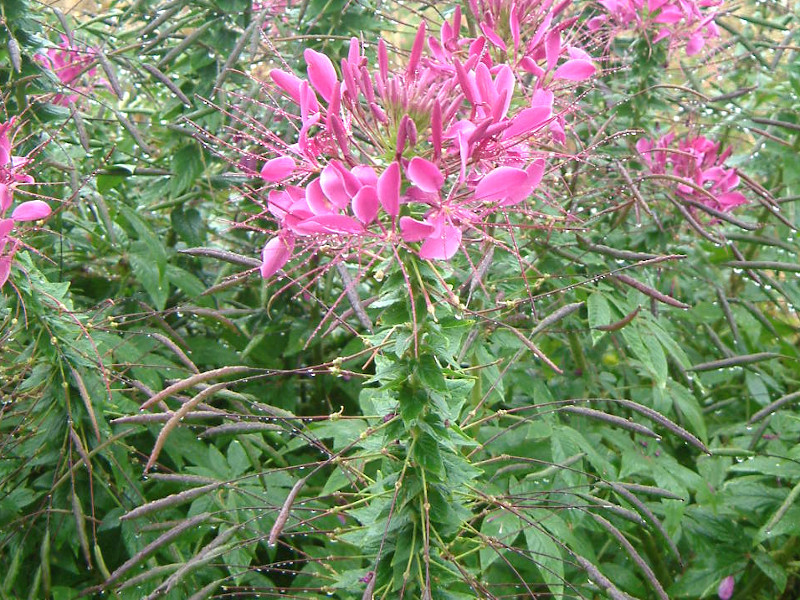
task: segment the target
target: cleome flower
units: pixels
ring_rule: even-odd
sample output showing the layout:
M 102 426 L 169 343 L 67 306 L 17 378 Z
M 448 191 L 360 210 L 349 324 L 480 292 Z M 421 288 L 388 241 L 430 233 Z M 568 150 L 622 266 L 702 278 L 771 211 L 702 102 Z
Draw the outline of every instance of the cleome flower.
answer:
M 670 48 L 683 47 L 688 56 L 695 55 L 703 49 L 708 39 L 719 37 L 719 31 L 714 21 L 717 15 L 716 9 L 721 5 L 722 0 L 598 0 L 606 13 L 594 17 L 588 21 L 587 26 L 590 31 L 597 31 L 604 27 L 614 31 L 636 31 L 648 37 L 651 31 L 656 33 L 651 42 L 656 43 L 666 40 Z
M 56 46 L 51 48 L 44 54 L 37 54 L 33 57 L 45 67 L 53 72 L 62 84 L 76 93 L 55 95 L 51 101 L 54 104 L 66 106 L 77 101 L 80 95 L 84 95 L 94 88 L 95 82 L 101 85 L 111 85 L 103 79 L 97 81 L 96 50 L 92 48 L 81 48 L 75 45 L 74 41 L 62 34 L 60 43 Z M 90 80 L 91 84 L 83 83 Z
M 13 258 L 20 244 L 19 240 L 11 235 L 18 222 L 34 221 L 45 218 L 51 213 L 50 207 L 44 202 L 40 200 L 25 201 L 16 206 L 9 217 L 4 216 L 12 206 L 14 191 L 19 184 L 28 184 L 33 183 L 33 178 L 21 171 L 30 161 L 30 159 L 11 155 L 12 147 L 10 132 L 14 126 L 14 118 L 0 125 L 0 288 L 8 279 Z
M 511 37 L 519 52 L 506 61 L 494 59 L 493 49 L 501 47 L 490 9 L 478 38 L 461 37 L 461 10 L 443 24 L 439 37 L 429 36 L 424 22 L 419 26 L 406 64 L 391 67 L 386 42 L 377 42 L 377 65 L 371 65 L 355 37 L 338 68 L 329 57 L 312 49 L 305 49 L 306 78 L 282 69 L 271 70 L 267 85 L 284 97 L 290 109 L 278 113 L 296 126 L 296 138 L 288 144 L 271 136 L 266 142 L 271 154 L 258 172 L 267 189 L 266 213 L 275 219 L 279 229 L 263 248 L 261 274 L 267 279 L 285 266 L 300 244 L 303 248 L 368 243 L 406 247 L 427 260 L 449 260 L 462 249 L 465 236 L 478 241 L 492 213 L 509 211 L 531 197 L 545 174 L 547 153 L 542 146 L 564 142 L 564 114 L 555 113 L 555 100 L 568 82 L 583 81 L 596 71 L 587 53 L 562 43 L 562 32 L 571 22 L 556 22 L 561 8 L 542 7 L 534 24 L 511 4 L 517 19 Z M 504 8 L 501 1 L 488 8 Z
M 667 174 L 686 180 L 685 184 L 679 183 L 676 188 L 677 196 L 700 203 L 717 211 L 728 212 L 738 206 L 749 203 L 746 197 L 739 192 L 733 191 L 739 184 L 739 177 L 734 168 L 724 168 L 724 163 L 733 151 L 729 148 L 719 154 L 720 144 L 701 136 L 679 140 L 676 147 L 674 133 L 669 133 L 656 140 L 640 139 L 635 146 L 642 160 L 653 174 Z

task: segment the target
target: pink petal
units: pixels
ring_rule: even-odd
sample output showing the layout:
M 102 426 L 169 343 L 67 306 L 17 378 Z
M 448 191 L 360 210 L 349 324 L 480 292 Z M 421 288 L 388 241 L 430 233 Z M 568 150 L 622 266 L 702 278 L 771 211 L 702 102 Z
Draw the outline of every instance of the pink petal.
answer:
M 4 256 L 0 256 L 0 288 L 2 288 L 5 283 L 8 279 L 10 274 L 12 255 L 8 255 Z
M 351 170 L 352 174 L 359 180 L 362 185 L 377 186 L 378 178 L 376 173 L 373 167 L 366 165 L 356 165 Z
M 732 596 L 734 591 L 735 581 L 734 577 L 729 575 L 723 579 L 720 583 L 718 587 L 718 596 L 720 600 L 729 600 Z
M 683 19 L 683 14 L 679 7 L 675 6 L 668 6 L 652 21 L 656 23 L 669 24 L 677 23 Z
M 532 74 L 538 78 L 541 78 L 545 72 L 536 62 L 529 57 L 525 55 L 519 62 L 519 66 L 526 71 Z
M 718 195 L 716 199 L 723 211 L 726 211 L 741 205 L 748 204 L 747 198 L 742 194 L 738 192 L 728 192 Z
M 352 65 L 357 65 L 360 61 L 360 43 L 358 38 L 352 37 L 350 40 L 348 55 L 347 61 Z
M 531 101 L 531 107 L 547 107 L 552 110 L 554 99 L 554 94 L 551 90 L 539 89 L 534 94 Z
M 477 104 L 478 92 L 473 80 L 469 75 L 466 70 L 456 58 L 453 62 L 455 68 L 456 76 L 463 93 L 469 102 L 474 105 Z
M 481 179 L 475 190 L 475 198 L 486 202 L 505 199 L 519 187 L 525 185 L 528 179 L 528 175 L 526 171 L 508 166 L 502 166 L 493 170 Z
M 328 102 L 331 100 L 337 80 L 336 72 L 332 62 L 327 56 L 312 49 L 306 49 L 304 52 L 304 57 L 308 66 L 307 71 L 310 82 L 318 93 Z
M 277 219 L 282 220 L 287 213 L 293 201 L 289 195 L 284 191 L 271 190 L 268 195 L 268 209 Z
M 14 219 L 0 219 L 0 241 L 3 241 L 5 244 L 5 239 L 14 227 Z M 2 251 L 2 247 L 0 247 L 0 251 Z
M 596 67 L 589 61 L 582 59 L 572 59 L 561 65 L 554 73 L 554 79 L 565 79 L 573 81 L 580 81 L 591 77 L 596 71 Z
M 394 161 L 379 177 L 377 185 L 377 192 L 380 203 L 384 210 L 392 217 L 396 217 L 399 213 L 399 199 L 401 182 L 399 164 Z
M 355 215 L 362 223 L 367 224 L 371 223 L 376 218 L 379 207 L 379 202 L 376 188 L 371 186 L 364 186 L 354 197 L 352 201 L 352 208 Z
M 493 44 L 504 52 L 508 49 L 505 43 L 491 27 L 485 22 L 480 22 L 480 28 L 485 37 Z
M 518 50 L 520 45 L 520 26 L 519 9 L 515 6 L 509 13 L 509 28 L 511 32 L 514 46 L 515 54 Z
M 434 164 L 427 160 L 420 157 L 413 157 L 407 168 L 407 173 L 409 180 L 422 190 L 431 193 L 437 193 L 443 184 L 445 179 L 443 174 Z
M 305 199 L 308 207 L 314 215 L 330 214 L 334 212 L 334 207 L 324 193 L 320 184 L 320 178 L 316 178 L 308 184 L 305 191 Z
M 568 54 L 571 59 L 581 59 L 591 61 L 591 56 L 584 50 L 580 48 L 570 46 L 568 49 Z
M 350 197 L 354 196 L 363 186 L 363 184 L 357 176 L 349 170 L 338 160 L 332 160 L 331 163 L 337 170 L 342 178 L 345 188 L 345 190 Z
M 426 23 L 423 19 L 420 24 L 413 44 L 407 67 L 406 76 L 414 78 L 422 52 L 424 48 L 424 44 L 426 31 Z
M 279 236 L 273 238 L 267 242 L 262 251 L 262 264 L 260 270 L 261 274 L 264 279 L 268 279 L 285 265 L 290 258 L 294 247 L 294 239 L 288 236 Z
M 697 54 L 702 49 L 705 44 L 705 38 L 702 33 L 698 32 L 692 35 L 687 44 L 686 51 L 687 55 L 690 56 Z
M 506 139 L 520 135 L 525 135 L 533 131 L 545 123 L 551 117 L 551 108 L 548 106 L 537 106 L 521 110 L 513 119 L 512 125 L 504 132 L 503 138 Z
M 363 226 L 355 219 L 346 215 L 336 214 L 329 214 L 327 215 L 319 215 L 309 218 L 298 225 L 298 230 L 310 233 L 352 234 L 362 233 L 364 230 Z
M 544 159 L 539 159 L 535 161 L 528 167 L 527 172 L 528 177 L 527 184 L 530 187 L 531 191 L 537 187 L 542 180 L 546 164 Z
M 0 166 L 6 166 L 10 162 L 11 158 L 11 145 L 10 141 L 4 132 L 0 138 Z
M 296 167 L 295 160 L 288 156 L 284 156 L 269 160 L 265 163 L 260 172 L 260 175 L 264 181 L 271 182 L 278 182 L 284 180 L 292 174 Z
M 337 168 L 333 164 L 328 164 L 322 171 L 320 177 L 320 182 L 322 190 L 327 197 L 337 208 L 342 209 L 346 208 L 350 201 L 351 197 L 346 190 L 345 183 L 341 174 Z
M 4 214 L 8 209 L 12 203 L 13 195 L 11 188 L 5 184 L 0 183 L 0 215 Z
M 14 221 L 33 221 L 45 218 L 51 214 L 51 210 L 48 204 L 40 200 L 33 200 L 31 201 L 24 202 L 16 207 L 11 216 Z
M 556 65 L 561 49 L 560 31 L 555 30 L 548 33 L 545 42 L 545 49 L 548 71 Z
M 492 80 L 491 74 L 487 66 L 483 63 L 479 63 L 475 69 L 475 81 L 478 91 L 480 100 L 487 105 L 493 105 L 496 95 L 494 84 Z
M 300 87 L 302 80 L 293 74 L 279 69 L 274 69 L 270 71 L 270 76 L 275 83 L 279 87 L 291 97 L 298 105 L 300 102 Z
M 300 89 L 299 93 L 300 97 L 301 118 L 304 126 L 312 119 L 315 124 L 319 117 L 319 104 L 315 93 L 311 86 L 306 81 L 302 81 L 300 85 Z
M 413 242 L 422 241 L 432 234 L 435 229 L 433 225 L 425 221 L 420 221 L 404 215 L 400 220 L 401 235 L 404 241 L 409 242 Z
M 504 118 L 509 108 L 515 85 L 515 78 L 513 73 L 508 65 L 501 65 L 495 79 L 495 88 L 497 92 L 497 97 L 495 100 L 492 115 L 496 122 Z
M 455 255 L 461 245 L 462 233 L 460 229 L 448 224 L 443 224 L 438 236 L 427 238 L 423 243 L 420 248 L 419 254 L 421 258 L 432 260 L 447 260 L 451 258 Z

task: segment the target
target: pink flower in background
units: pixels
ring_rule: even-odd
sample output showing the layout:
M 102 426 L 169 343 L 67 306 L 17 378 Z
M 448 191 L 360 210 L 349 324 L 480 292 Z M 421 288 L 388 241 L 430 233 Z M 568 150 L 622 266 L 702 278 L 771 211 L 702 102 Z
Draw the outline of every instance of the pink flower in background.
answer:
M 676 190 L 679 197 L 698 202 L 718 211 L 727 212 L 738 206 L 749 203 L 741 192 L 732 191 L 739 185 L 739 177 L 734 168 L 724 168 L 724 163 L 733 151 L 729 148 L 720 153 L 720 144 L 701 136 L 679 140 L 675 148 L 675 135 L 671 133 L 656 140 L 640 139 L 635 146 L 641 158 L 652 173 L 659 174 L 668 174 L 686 180 L 688 184 L 678 184 Z M 699 191 L 701 187 L 705 192 Z
M 705 45 L 708 39 L 719 37 L 719 31 L 714 21 L 717 13 L 715 9 L 721 5 L 722 0 L 599 0 L 599 4 L 605 9 L 605 14 L 594 17 L 587 22 L 589 31 L 597 31 L 604 27 L 611 29 L 610 35 L 614 36 L 619 30 L 638 31 L 645 35 L 655 32 L 652 42 L 656 43 L 667 39 L 670 48 L 683 47 L 687 55 L 691 56 L 700 52 Z
M 720 583 L 718 587 L 718 596 L 720 600 L 730 600 L 733 594 L 735 582 L 734 577 L 729 575 L 723 579 Z
M 6 218 L 5 214 L 11 207 L 13 203 L 13 194 L 19 184 L 32 184 L 34 179 L 20 170 L 29 163 L 30 159 L 11 155 L 12 145 L 10 131 L 14 125 L 14 118 L 4 123 L 0 124 L 0 288 L 4 285 L 9 276 L 13 257 L 20 244 L 18 239 L 11 236 L 16 224 L 20 222 L 35 221 L 49 216 L 51 209 L 46 203 L 40 200 L 33 200 L 20 203 L 13 210 L 10 217 Z
M 77 101 L 80 95 L 84 95 L 93 89 L 95 82 L 105 86 L 109 84 L 104 80 L 97 80 L 96 55 L 96 50 L 92 48 L 78 47 L 67 36 L 62 34 L 60 44 L 47 50 L 46 54 L 37 54 L 34 58 L 45 67 L 53 71 L 62 84 L 77 93 L 69 94 L 57 94 L 52 100 L 53 104 L 66 105 Z M 87 85 L 85 81 L 93 82 Z
M 276 25 L 278 21 L 284 24 L 288 23 L 287 10 L 291 8 L 291 0 L 252 0 L 252 13 L 258 13 L 264 11 L 268 13 L 266 16 L 261 29 L 267 30 L 272 33 L 276 33 L 278 29 Z

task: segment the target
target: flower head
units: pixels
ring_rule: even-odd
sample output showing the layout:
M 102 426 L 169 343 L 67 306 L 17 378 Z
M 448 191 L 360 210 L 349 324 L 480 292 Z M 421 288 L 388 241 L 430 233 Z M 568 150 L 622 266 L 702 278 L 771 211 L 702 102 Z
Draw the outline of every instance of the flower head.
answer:
M 730 148 L 720 153 L 720 143 L 712 141 L 703 136 L 679 139 L 675 148 L 675 135 L 671 133 L 656 140 L 640 139 L 635 146 L 642 160 L 653 174 L 667 174 L 683 179 L 686 183 L 677 185 L 676 191 L 679 197 L 698 202 L 718 211 L 727 212 L 738 206 L 749 203 L 744 195 L 733 190 L 739 185 L 739 176 L 734 168 L 724 168 L 724 163 L 731 153 Z
M 599 4 L 603 7 L 605 13 L 590 19 L 587 25 L 590 31 L 597 31 L 603 28 L 609 28 L 612 32 L 621 30 L 637 31 L 644 35 L 655 32 L 652 42 L 657 43 L 665 39 L 670 48 L 682 47 L 688 56 L 698 54 L 705 45 L 708 39 L 719 37 L 719 30 L 714 21 L 717 14 L 716 10 L 723 0 L 599 0 Z
M 74 41 L 62 34 L 60 43 L 56 46 L 51 48 L 44 54 L 37 54 L 34 58 L 41 64 L 52 71 L 62 84 L 75 92 L 70 94 L 57 94 L 52 100 L 53 104 L 66 105 L 77 101 L 80 93 L 84 95 L 92 89 L 96 83 L 103 85 L 110 85 L 104 80 L 96 81 L 97 69 L 95 65 L 97 58 L 97 51 L 93 48 L 82 48 L 75 45 Z M 87 80 L 93 82 L 89 84 L 83 83 Z
M 513 2 L 511 34 L 519 51 L 507 60 L 489 51 L 499 46 L 490 22 L 509 2 L 474 5 L 487 22 L 476 38 L 463 37 L 460 10 L 444 24 L 438 37 L 430 36 L 425 22 L 418 28 L 405 64 L 390 61 L 387 45 L 379 39 L 376 64 L 370 64 L 358 40 L 352 39 L 346 56 L 337 66 L 327 55 L 306 48 L 304 76 L 282 69 L 271 70 L 267 84 L 273 96 L 283 96 L 289 108 L 277 108 L 279 119 L 295 126 L 296 137 L 285 141 L 265 129 L 263 143 L 269 151 L 258 172 L 267 189 L 265 211 L 277 221 L 278 229 L 262 250 L 262 276 L 270 277 L 287 264 L 294 252 L 323 247 L 345 252 L 354 247 L 402 247 L 430 260 L 449 260 L 463 249 L 465 240 L 486 239 L 485 230 L 494 213 L 520 208 L 539 186 L 546 168 L 547 145 L 564 141 L 565 113 L 557 113 L 556 98 L 572 82 L 587 78 L 596 71 L 587 53 L 564 42 L 563 31 L 571 24 L 558 21 L 564 5 Z M 532 86 L 519 85 L 523 78 Z
M 20 243 L 18 238 L 12 237 L 12 233 L 17 223 L 38 220 L 45 218 L 51 213 L 50 207 L 44 202 L 40 200 L 32 200 L 19 203 L 13 210 L 9 218 L 5 217 L 6 212 L 11 208 L 14 199 L 13 195 L 19 184 L 28 184 L 33 183 L 33 178 L 21 170 L 29 163 L 30 159 L 12 155 L 12 137 L 10 133 L 14 126 L 14 118 L 0 125 L 0 288 L 4 285 L 9 276 L 12 259 Z

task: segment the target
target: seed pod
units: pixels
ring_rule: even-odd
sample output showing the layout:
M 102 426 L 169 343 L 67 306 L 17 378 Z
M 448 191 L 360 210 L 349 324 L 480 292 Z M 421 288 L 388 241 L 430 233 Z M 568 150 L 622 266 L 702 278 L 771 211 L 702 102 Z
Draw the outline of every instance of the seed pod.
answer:
M 11 63 L 15 71 L 19 73 L 21 70 L 21 57 L 20 48 L 18 43 L 15 38 L 9 37 L 7 45 L 8 50 Z
M 286 499 L 270 532 L 268 540 L 268 546 L 274 546 L 281 534 L 290 514 L 292 506 L 298 494 L 306 482 L 305 478 L 298 480 L 290 491 Z

